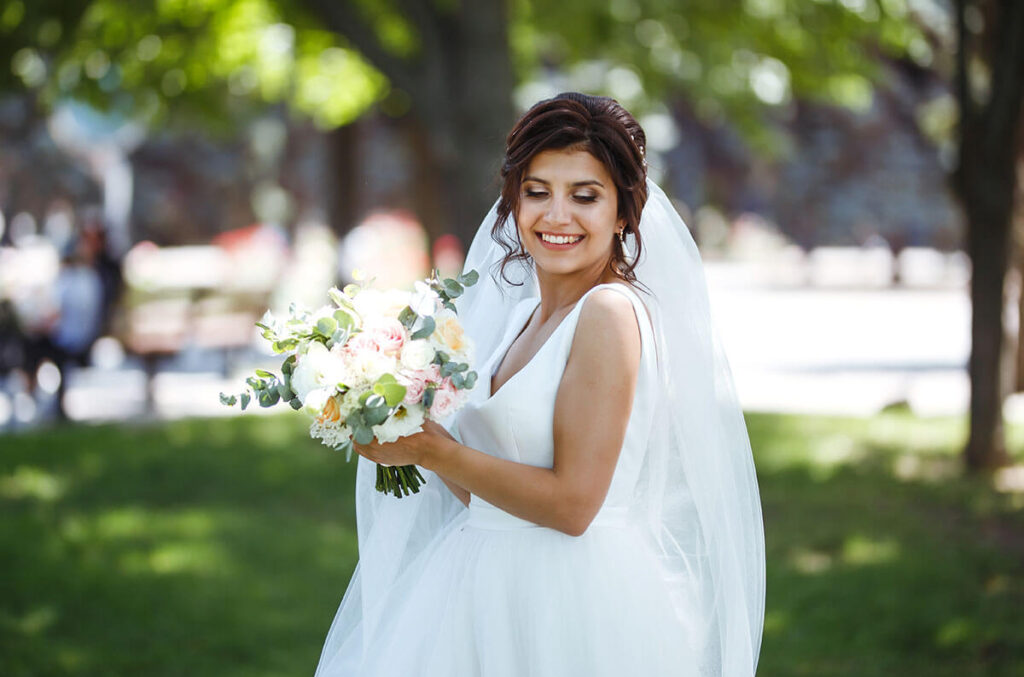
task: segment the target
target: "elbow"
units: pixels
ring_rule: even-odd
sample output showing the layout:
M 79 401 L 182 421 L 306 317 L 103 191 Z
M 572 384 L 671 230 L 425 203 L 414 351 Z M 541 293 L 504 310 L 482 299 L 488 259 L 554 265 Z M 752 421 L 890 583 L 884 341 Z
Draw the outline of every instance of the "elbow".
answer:
M 597 510 L 577 502 L 571 502 L 559 511 L 559 517 L 556 524 L 552 526 L 557 530 L 569 536 L 576 537 L 582 536 L 587 530 L 591 524 L 597 512 Z

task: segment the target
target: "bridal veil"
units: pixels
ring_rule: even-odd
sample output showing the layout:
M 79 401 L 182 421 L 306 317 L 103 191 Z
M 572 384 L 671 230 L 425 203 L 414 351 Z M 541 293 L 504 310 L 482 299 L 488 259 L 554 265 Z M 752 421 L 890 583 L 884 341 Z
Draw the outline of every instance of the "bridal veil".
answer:
M 756 669 L 763 626 L 765 583 L 765 553 L 760 501 L 747 430 L 726 358 L 714 331 L 702 263 L 692 236 L 666 194 L 648 177 L 648 197 L 638 226 L 645 245 L 634 273 L 648 293 L 640 293 L 651 317 L 657 347 L 661 396 L 639 486 L 634 518 L 658 556 L 669 594 L 690 631 L 689 641 L 698 650 L 701 677 L 751 677 Z M 426 484 L 419 493 L 399 500 L 374 491 L 374 464 L 360 456 L 357 481 L 357 517 L 360 560 L 327 637 L 316 675 L 355 674 L 364 635 L 369 636 L 386 611 L 395 587 L 449 522 L 464 509 L 438 478 L 425 470 Z M 506 274 L 523 282 L 518 286 L 507 284 L 497 270 L 505 251 L 490 237 L 498 206 L 496 202 L 479 228 L 467 256 L 465 270 L 477 269 L 481 279 L 458 300 L 459 316 L 474 344 L 477 363 L 481 363 L 495 350 L 504 333 L 511 310 L 521 299 L 538 294 L 534 273 L 527 265 L 510 265 Z M 485 397 L 484 388 L 477 388 L 470 397 Z

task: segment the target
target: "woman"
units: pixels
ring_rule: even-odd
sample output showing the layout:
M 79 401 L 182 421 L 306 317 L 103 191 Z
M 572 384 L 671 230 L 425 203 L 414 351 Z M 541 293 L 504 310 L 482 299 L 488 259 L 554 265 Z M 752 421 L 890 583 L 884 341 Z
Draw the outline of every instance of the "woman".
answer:
M 449 432 L 437 424 L 392 444 L 362 446 L 357 491 L 360 562 L 325 643 L 316 675 L 544 676 L 641 675 L 746 676 L 755 673 L 763 616 L 764 554 L 757 489 L 746 431 L 726 364 L 713 337 L 699 255 L 685 227 L 663 192 L 646 178 L 645 135 L 631 115 L 612 99 L 568 93 L 537 103 L 508 135 L 502 194 L 475 238 L 465 265 L 482 273 L 460 304 L 461 317 L 476 346 L 480 383 Z M 429 481 L 419 495 L 399 500 L 374 494 L 372 462 L 421 465 Z

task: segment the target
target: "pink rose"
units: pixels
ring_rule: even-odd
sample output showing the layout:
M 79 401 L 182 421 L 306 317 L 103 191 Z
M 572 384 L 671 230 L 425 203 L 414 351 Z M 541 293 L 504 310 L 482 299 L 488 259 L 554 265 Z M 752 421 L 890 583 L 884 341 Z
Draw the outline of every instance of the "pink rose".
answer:
M 351 337 L 346 343 L 344 349 L 350 356 L 362 352 L 382 352 L 381 347 L 374 332 L 364 330 Z
M 423 372 L 411 372 L 413 373 L 400 374 L 397 378 L 400 384 L 406 387 L 406 394 L 403 400 L 404 404 L 415 404 L 421 402 L 426 386 L 426 380 L 419 375 Z
M 435 392 L 433 401 L 429 411 L 431 419 L 440 420 L 448 416 L 457 408 L 460 399 L 459 395 L 452 384 L 450 378 L 446 377 L 442 382 Z
M 367 325 L 364 332 L 370 334 L 381 352 L 392 355 L 398 355 L 407 338 L 407 330 L 396 318 L 376 318 Z

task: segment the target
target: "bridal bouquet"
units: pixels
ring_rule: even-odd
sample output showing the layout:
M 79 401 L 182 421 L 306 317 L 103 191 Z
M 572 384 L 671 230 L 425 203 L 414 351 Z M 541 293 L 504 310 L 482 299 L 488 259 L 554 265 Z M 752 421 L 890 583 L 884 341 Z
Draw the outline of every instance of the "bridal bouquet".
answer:
M 220 393 L 221 402 L 230 407 L 239 402 L 243 411 L 254 398 L 263 408 L 284 402 L 313 416 L 309 434 L 326 445 L 342 451 L 350 458 L 354 443 L 387 442 L 421 431 L 424 420 L 442 420 L 461 407 L 478 377 L 469 367 L 472 360 L 472 346 L 457 318 L 454 300 L 479 279 L 475 270 L 442 281 L 435 270 L 431 277 L 415 283 L 414 291 L 379 290 L 358 284 L 349 284 L 342 290 L 332 288 L 328 293 L 332 303 L 312 311 L 292 305 L 286 318 L 276 318 L 268 311 L 257 325 L 275 353 L 286 355 L 281 367 L 281 376 L 258 368 L 246 381 L 247 387 L 239 396 Z M 415 466 L 388 467 L 377 464 L 376 490 L 400 497 L 417 492 L 424 479 Z

